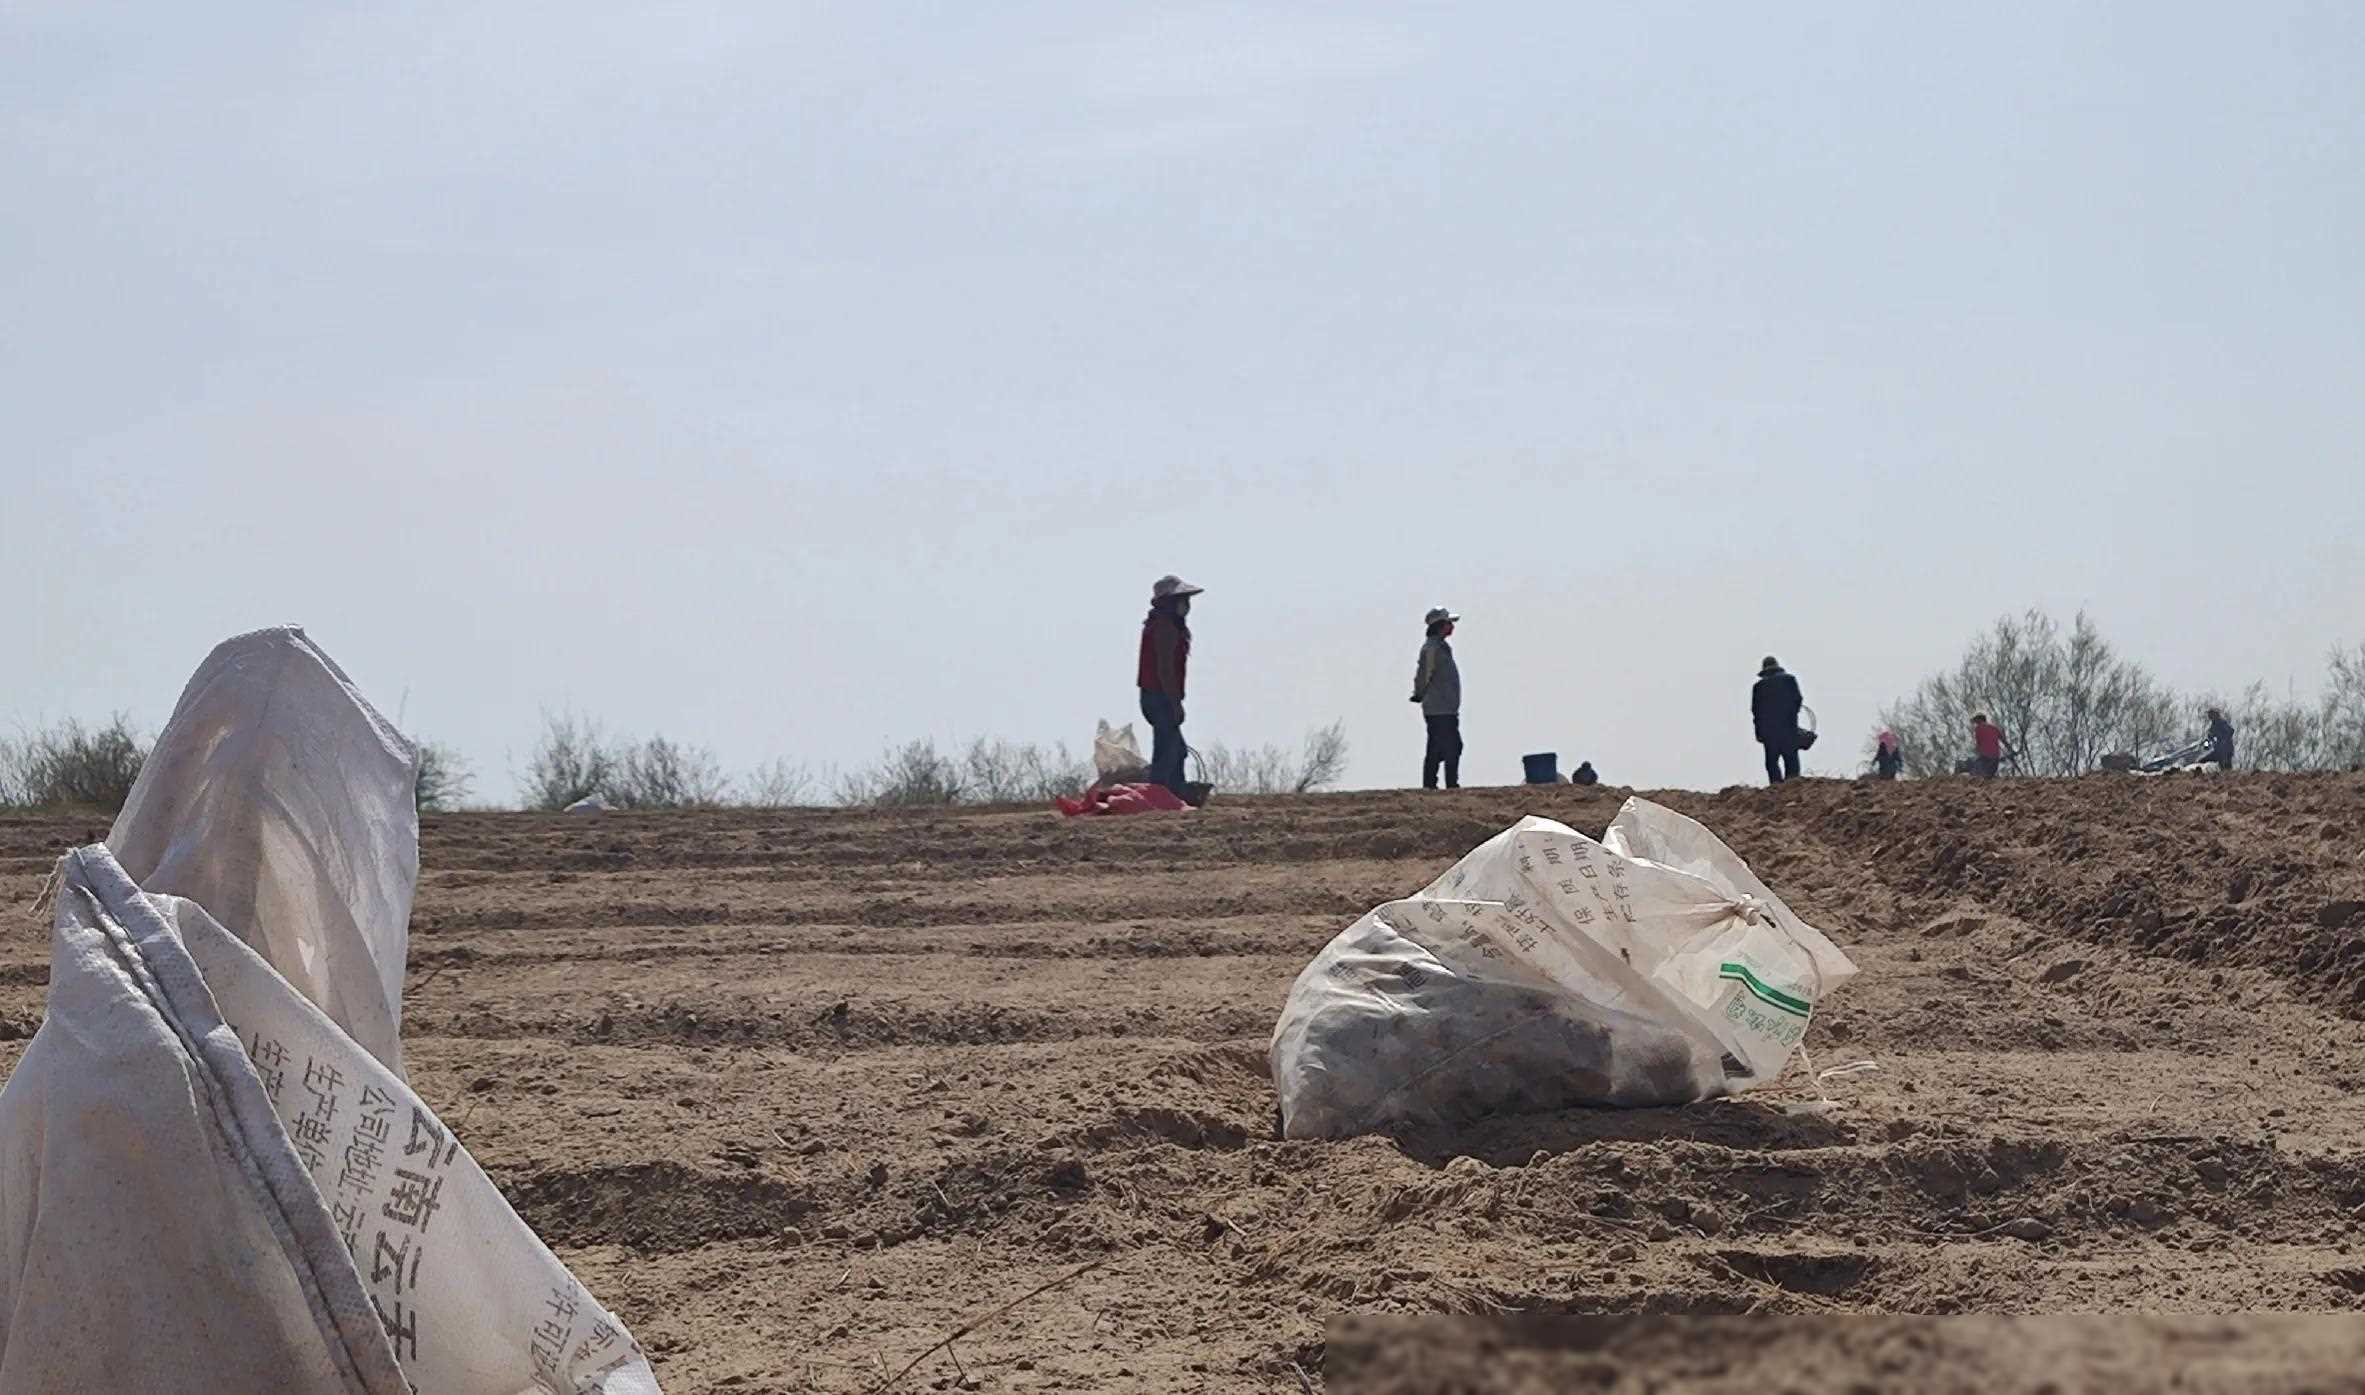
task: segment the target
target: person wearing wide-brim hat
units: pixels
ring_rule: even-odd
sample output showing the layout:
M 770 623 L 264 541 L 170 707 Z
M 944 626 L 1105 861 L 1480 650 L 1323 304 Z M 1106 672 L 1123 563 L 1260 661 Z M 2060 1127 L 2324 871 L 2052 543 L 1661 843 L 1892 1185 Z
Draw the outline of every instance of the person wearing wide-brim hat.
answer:
M 1425 789 L 1437 789 L 1442 768 L 1446 789 L 1459 788 L 1459 763 L 1463 749 L 1459 720 L 1462 691 L 1458 665 L 1449 641 L 1460 617 L 1443 605 L 1430 609 L 1424 617 L 1427 636 L 1419 654 L 1411 700 L 1421 706 L 1428 732 L 1423 761 L 1422 784 Z
M 1144 622 L 1137 665 L 1142 713 L 1152 732 L 1151 780 L 1180 797 L 1184 796 L 1187 750 L 1182 734 L 1186 682 L 1191 636 L 1187 621 L 1191 598 L 1204 590 L 1169 573 L 1153 584 L 1150 610 Z

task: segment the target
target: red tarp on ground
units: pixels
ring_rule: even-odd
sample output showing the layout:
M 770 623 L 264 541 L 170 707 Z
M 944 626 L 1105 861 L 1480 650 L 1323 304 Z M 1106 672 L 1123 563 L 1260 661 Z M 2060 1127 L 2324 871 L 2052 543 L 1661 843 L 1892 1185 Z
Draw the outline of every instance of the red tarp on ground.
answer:
M 1070 817 L 1093 815 L 1185 811 L 1189 806 L 1171 791 L 1160 785 L 1139 783 L 1110 786 L 1096 786 L 1073 798 L 1061 797 L 1054 800 L 1061 813 Z

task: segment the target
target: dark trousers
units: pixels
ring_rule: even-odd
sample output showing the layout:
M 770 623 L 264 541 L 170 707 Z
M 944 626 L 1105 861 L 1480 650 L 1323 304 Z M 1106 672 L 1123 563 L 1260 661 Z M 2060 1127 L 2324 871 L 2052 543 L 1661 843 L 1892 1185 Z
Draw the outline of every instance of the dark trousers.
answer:
M 1152 732 L 1153 740 L 1150 768 L 1151 781 L 1166 788 L 1180 797 L 1184 792 L 1187 748 L 1183 740 L 1179 704 L 1171 695 L 1144 688 L 1141 692 L 1141 711 Z
M 1770 785 L 1782 783 L 1786 779 L 1800 778 L 1801 770 L 1800 752 L 1795 744 L 1785 745 L 1767 741 L 1764 745 L 1766 774 Z
M 1427 739 L 1423 762 L 1422 787 L 1433 789 L 1438 787 L 1440 766 L 1442 765 L 1446 788 L 1459 788 L 1459 763 L 1463 748 L 1458 715 L 1426 715 Z
M 1976 777 L 1986 779 L 1996 778 L 2000 769 L 2001 757 L 1977 756 L 1972 763 L 1972 772 Z

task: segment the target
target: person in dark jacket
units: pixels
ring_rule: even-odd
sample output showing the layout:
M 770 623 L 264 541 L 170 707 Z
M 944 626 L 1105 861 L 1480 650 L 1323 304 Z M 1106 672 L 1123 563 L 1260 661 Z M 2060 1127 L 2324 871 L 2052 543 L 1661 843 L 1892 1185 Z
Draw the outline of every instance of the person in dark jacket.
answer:
M 1580 786 L 1592 786 L 1598 784 L 1599 778 L 1597 772 L 1588 760 L 1580 763 L 1571 778 L 1572 784 Z
M 1203 589 L 1170 574 L 1154 582 L 1151 606 L 1143 625 L 1137 666 L 1143 716 L 1153 732 L 1150 779 L 1180 797 L 1184 796 L 1187 748 L 1182 735 L 1185 691 L 1191 636 L 1187 623 L 1191 597 L 1203 593 Z
M 1428 732 L 1423 760 L 1422 784 L 1425 789 L 1437 789 L 1441 767 L 1446 789 L 1459 789 L 1459 762 L 1464 748 L 1458 725 L 1462 689 L 1457 663 L 1449 641 L 1460 617 L 1440 605 L 1426 612 L 1427 637 L 1416 662 L 1416 673 L 1411 700 L 1421 706 Z
M 1773 656 L 1766 656 L 1753 688 L 1751 705 L 1756 739 L 1764 749 L 1765 767 L 1770 786 L 1801 776 L 1798 718 L 1804 705 L 1799 683 Z
M 2208 744 L 2204 759 L 2214 763 L 2222 770 L 2231 771 L 2234 763 L 2234 727 L 2224 712 L 2215 706 L 2207 709 L 2208 724 L 2207 737 Z
M 1892 730 L 1884 729 L 1878 734 L 1875 756 L 1875 775 L 1879 780 L 1890 781 L 1897 779 L 1901 771 L 1903 762 L 1901 743 Z

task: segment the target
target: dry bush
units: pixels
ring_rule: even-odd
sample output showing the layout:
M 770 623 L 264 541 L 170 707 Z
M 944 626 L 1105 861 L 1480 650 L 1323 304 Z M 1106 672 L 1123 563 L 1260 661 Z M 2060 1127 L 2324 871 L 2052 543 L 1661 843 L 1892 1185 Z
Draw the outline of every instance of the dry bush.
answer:
M 2237 769 L 2291 772 L 2325 769 L 2325 720 L 2319 706 L 2273 698 L 2263 683 L 2253 683 L 2235 701 L 2212 697 L 2192 705 L 2191 719 L 2195 733 L 2206 732 L 2206 708 L 2214 706 L 2225 712 L 2236 728 L 2235 754 Z
M 2197 740 L 2206 730 L 2205 708 L 2223 709 L 2235 727 L 2236 764 L 2241 769 L 2279 771 L 2346 769 L 2365 761 L 2365 644 L 2330 652 L 2325 691 L 2315 703 L 2273 696 L 2263 683 L 2251 683 L 2238 698 L 2181 698 L 2139 664 L 2119 657 L 2083 612 L 2066 636 L 2047 615 L 2035 610 L 2005 618 L 1974 642 L 1956 668 L 1926 679 L 1913 696 L 1882 711 L 1881 720 L 1904 741 L 1907 776 L 1948 773 L 1970 749 L 1970 717 L 1985 710 L 2022 755 L 2015 769 L 2027 775 L 2074 775 L 2096 770 L 2109 753 L 2152 754 Z
M 980 737 L 970 744 L 963 762 L 967 798 L 980 803 L 1038 803 L 1079 792 L 1093 783 L 1096 774 L 1090 762 L 1073 755 L 1063 743 L 1048 748 Z
M 422 743 L 417 747 L 418 760 L 414 782 L 416 806 L 420 812 L 448 812 L 459 808 L 470 792 L 474 779 L 473 769 L 455 749 L 439 743 Z
M 67 808 L 113 813 L 123 808 L 151 747 L 120 713 L 103 725 L 91 728 L 71 719 L 44 730 L 28 732 L 13 741 L 0 742 L 0 805 L 27 808 Z
M 2140 664 L 2121 658 L 2084 613 L 2078 613 L 2067 636 L 2049 616 L 2033 609 L 2019 617 L 2004 617 L 1974 642 L 1955 669 L 1926 678 L 1912 697 L 1882 710 L 1881 722 L 1900 736 L 1907 776 L 1948 774 L 1971 749 L 1971 718 L 1982 711 L 2000 725 L 2021 756 L 2015 769 L 2024 774 L 2071 775 L 2096 769 L 2105 754 L 2151 750 L 2183 734 L 2182 703 Z
M 2361 641 L 2353 648 L 2335 648 L 2328 657 L 2328 674 L 2321 710 L 2323 760 L 2326 766 L 2333 769 L 2355 769 L 2365 765 L 2365 641 Z
M 1219 741 L 1196 751 L 1203 777 L 1221 791 L 1238 794 L 1302 794 L 1330 787 L 1344 775 L 1349 748 L 1341 722 L 1309 731 L 1297 753 L 1275 744 L 1236 750 Z
M 595 721 L 568 714 L 544 714 L 544 727 L 520 784 L 525 808 L 555 812 L 594 795 L 613 807 L 646 810 L 713 807 L 722 803 L 730 788 L 712 751 L 658 735 L 639 742 L 611 739 Z
M 837 777 L 834 794 L 838 804 L 859 807 L 911 807 L 968 804 L 1037 803 L 1087 788 L 1095 777 L 1090 762 L 1074 755 L 1064 744 L 1048 746 L 982 737 L 971 741 L 957 756 L 940 751 L 932 739 L 918 739 L 886 752 L 874 766 Z
M 958 762 L 941 754 L 931 739 L 918 739 L 885 753 L 875 766 L 839 776 L 834 793 L 837 804 L 853 807 L 895 807 L 953 805 L 967 798 L 968 787 Z
M 567 713 L 544 713 L 542 731 L 520 784 L 525 809 L 556 812 L 593 795 L 607 798 L 616 780 L 616 756 L 612 745 L 596 722 Z
M 779 809 L 808 807 L 825 782 L 810 766 L 777 759 L 757 767 L 733 786 L 727 802 L 740 807 L 763 809 Z
M 615 774 L 607 794 L 609 802 L 621 808 L 638 809 L 712 808 L 722 803 L 730 785 L 713 753 L 707 748 L 679 743 L 658 734 L 636 744 L 627 744 L 617 749 L 612 764 Z

